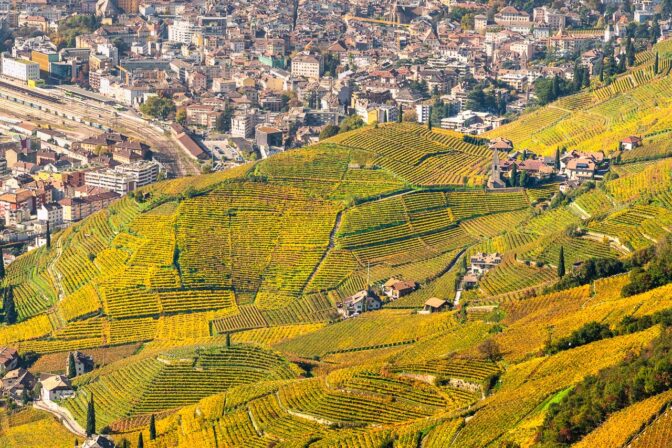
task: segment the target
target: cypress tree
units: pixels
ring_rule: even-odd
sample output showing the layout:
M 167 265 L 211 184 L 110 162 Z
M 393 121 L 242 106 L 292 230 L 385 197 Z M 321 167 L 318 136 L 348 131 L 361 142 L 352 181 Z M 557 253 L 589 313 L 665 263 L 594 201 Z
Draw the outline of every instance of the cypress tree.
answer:
M 636 61 L 635 53 L 634 44 L 633 46 L 632 40 L 630 36 L 628 36 L 626 46 L 626 54 L 628 65 L 629 66 L 631 67 L 635 65 L 635 59 Z
M 4 256 L 3 250 L 4 249 L 0 248 L 0 280 L 4 279 L 5 275 Z
M 46 243 L 47 249 L 50 249 L 51 247 L 51 242 L 50 225 L 48 220 L 47 220 L 46 239 Z
M 17 319 L 17 314 L 14 301 L 12 287 L 8 286 L 5 290 L 3 300 L 4 320 L 6 324 L 11 324 L 16 323 Z
M 518 183 L 518 171 L 517 166 L 514 162 L 511 167 L 510 178 L 510 185 L 511 187 L 515 187 Z
M 144 441 L 142 432 L 140 432 L 138 437 L 137 448 L 144 448 Z
M 521 187 L 525 187 L 527 183 L 527 172 L 528 171 L 524 170 L 521 173 L 520 177 L 519 175 L 519 186 Z
M 427 126 L 430 131 L 432 130 L 432 122 L 431 118 L 432 114 L 432 109 L 434 109 L 430 107 L 429 113 L 428 116 Z
M 654 66 L 654 74 L 658 74 L 659 68 L 659 54 L 657 51 L 655 55 Z
M 87 417 L 86 432 L 87 436 L 90 436 L 96 433 L 96 421 L 95 412 L 94 397 L 92 392 L 88 405 L 87 413 Z
M 556 148 L 555 155 L 555 168 L 559 170 L 560 168 L 560 152 L 559 148 Z
M 403 119 L 403 109 L 401 105 L 399 105 L 398 112 L 398 116 L 397 121 L 398 123 L 402 123 Z
M 67 374 L 68 378 L 74 378 L 76 375 L 76 369 L 74 356 L 72 352 L 70 352 L 68 358 L 68 370 Z
M 563 278 L 565 275 L 565 265 L 564 252 L 564 248 L 562 245 L 560 248 L 558 264 L 557 269 L 557 273 L 560 278 Z
M 155 440 L 156 438 L 156 434 L 155 417 L 153 413 L 150 418 L 149 427 L 149 436 L 150 440 Z
M 227 348 L 231 346 L 231 335 L 230 333 L 226 333 L 226 346 Z

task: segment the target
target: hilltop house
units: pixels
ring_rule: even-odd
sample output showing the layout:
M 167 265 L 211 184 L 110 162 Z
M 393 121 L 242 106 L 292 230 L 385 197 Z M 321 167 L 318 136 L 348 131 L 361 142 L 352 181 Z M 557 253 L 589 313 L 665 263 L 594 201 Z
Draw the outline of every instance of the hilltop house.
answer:
M 95 434 L 88 437 L 83 444 L 81 448 L 115 448 L 115 444 L 108 436 Z
M 470 263 L 471 265 L 470 270 L 474 273 L 482 274 L 489 269 L 494 268 L 502 262 L 502 258 L 499 253 L 485 254 L 480 252 L 470 257 Z
M 620 149 L 623 151 L 629 151 L 641 146 L 643 142 L 643 138 L 636 136 L 630 136 L 620 141 Z
M 28 371 L 24 368 L 17 368 L 6 373 L 2 380 L 2 386 L 3 394 L 16 400 L 21 398 L 25 390 L 31 391 L 35 384 L 35 377 Z
M 411 281 L 405 281 L 399 280 L 395 278 L 390 278 L 382 287 L 382 291 L 384 295 L 390 298 L 390 300 L 395 300 L 406 295 L 412 293 L 416 288 L 416 283 Z
M 74 376 L 78 376 L 88 372 L 92 371 L 94 367 L 93 357 L 84 354 L 78 351 L 70 352 L 74 358 L 74 362 L 75 368 Z M 70 375 L 69 368 L 69 354 L 66 367 L 66 372 Z
M 16 368 L 18 364 L 19 358 L 17 350 L 13 348 L 7 347 L 0 347 L 0 374 L 3 374 L 8 371 Z
M 572 180 L 586 180 L 593 179 L 597 167 L 594 161 L 589 158 L 583 157 L 570 160 L 567 164 L 565 171 L 568 178 Z
M 64 375 L 51 375 L 47 374 L 40 377 L 41 389 L 41 399 L 46 402 L 50 402 L 55 400 L 59 400 L 67 398 L 71 398 L 75 396 L 75 392 L 71 385 L 69 380 Z
M 347 318 L 356 316 L 364 312 L 380 309 L 382 306 L 382 302 L 379 297 L 367 290 L 362 290 L 347 298 L 342 302 L 337 305 L 338 312 L 342 317 Z

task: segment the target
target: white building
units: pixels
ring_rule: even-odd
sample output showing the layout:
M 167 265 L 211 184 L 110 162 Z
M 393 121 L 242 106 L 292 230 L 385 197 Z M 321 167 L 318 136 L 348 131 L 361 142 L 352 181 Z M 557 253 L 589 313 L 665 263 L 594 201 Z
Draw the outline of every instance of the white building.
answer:
M 40 77 L 40 71 L 39 64 L 23 59 L 17 59 L 3 55 L 2 60 L 2 74 L 6 76 L 24 81 L 33 80 L 38 80 Z
M 46 402 L 50 402 L 63 399 L 75 397 L 75 393 L 68 379 L 62 375 L 49 375 L 40 377 L 41 389 L 41 399 Z
M 54 229 L 62 224 L 63 224 L 63 209 L 59 204 L 55 203 L 56 204 L 43 204 L 37 211 L 37 216 L 39 221 L 49 222 L 50 228 Z
M 197 26 L 186 20 L 175 20 L 173 24 L 168 26 L 168 40 L 173 42 L 177 42 L 185 44 L 191 44 L 194 34 L 200 30 L 200 27 Z
M 323 58 L 309 55 L 298 55 L 291 61 L 291 74 L 295 76 L 302 76 L 311 79 L 319 79 L 323 70 Z
M 431 108 L 431 106 L 427 104 L 420 104 L 416 105 L 416 110 L 417 122 L 420 123 L 427 123 L 430 118 Z
M 158 178 L 160 170 L 160 166 L 157 162 L 144 160 L 140 160 L 132 163 L 119 165 L 115 169 L 117 172 L 131 176 L 135 182 L 137 188 L 156 182 Z
M 157 181 L 159 172 L 159 163 L 148 161 L 138 161 L 128 164 L 123 164 L 118 166 L 113 169 L 108 169 L 86 172 L 85 177 L 85 185 L 87 186 L 103 188 L 114 192 L 123 195 L 138 188 L 152 183 Z
M 231 133 L 232 137 L 237 138 L 248 138 L 252 136 L 254 131 L 255 125 L 253 116 L 246 114 L 242 114 L 236 115 L 231 119 Z

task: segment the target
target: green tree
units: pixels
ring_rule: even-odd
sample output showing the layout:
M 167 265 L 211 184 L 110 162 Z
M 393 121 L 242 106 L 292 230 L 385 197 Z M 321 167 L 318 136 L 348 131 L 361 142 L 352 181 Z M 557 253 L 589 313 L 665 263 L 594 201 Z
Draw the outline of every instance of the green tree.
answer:
M 510 176 L 510 185 L 513 187 L 517 185 L 518 183 L 518 168 L 517 166 L 514 162 L 511 167 Z
M 230 333 L 226 333 L 226 346 L 227 348 L 231 347 L 231 335 Z
M 467 14 L 463 15 L 460 22 L 461 24 L 461 28 L 464 30 L 472 30 L 474 29 L 475 21 L 475 16 L 472 12 Z
M 346 132 L 360 128 L 364 126 L 364 122 L 360 116 L 356 115 L 352 115 L 344 118 L 341 122 L 339 126 L 340 130 L 340 133 Z
M 155 440 L 156 438 L 156 430 L 155 417 L 153 413 L 150 418 L 149 427 L 149 436 L 150 440 Z
M 560 149 L 558 148 L 556 148 L 555 155 L 555 168 L 559 170 L 560 168 Z
M 50 249 L 51 247 L 51 237 L 50 224 L 48 220 L 47 219 L 46 227 L 47 225 L 46 232 L 46 245 L 47 249 Z
M 156 96 L 152 96 L 145 101 L 140 107 L 141 113 L 151 116 L 155 118 L 166 119 L 170 114 L 175 112 L 176 107 L 173 101 L 169 98 Z
M 70 352 L 68 358 L 68 369 L 67 374 L 68 378 L 74 378 L 76 375 L 76 366 L 74 357 L 73 352 Z
M 233 108 L 226 108 L 222 113 L 217 119 L 216 124 L 216 129 L 220 132 L 227 133 L 230 131 L 231 121 L 234 112 Z
M 3 248 L 0 247 L 0 280 L 4 279 L 5 275 L 4 256 L 4 252 Z
M 319 139 L 322 140 L 326 139 L 338 134 L 339 130 L 340 130 L 338 126 L 336 125 L 330 124 L 326 126 L 325 126 L 321 132 L 320 131 Z
M 183 125 L 186 123 L 187 117 L 186 110 L 184 109 L 178 109 L 176 113 L 175 121 Z
M 631 67 L 635 65 L 635 49 L 632 40 L 630 36 L 627 37 L 626 48 L 626 57 L 628 65 L 629 66 Z
M 653 65 L 654 74 L 658 74 L 659 70 L 659 54 L 657 51 L 655 54 L 654 67 Z
M 398 114 L 397 121 L 398 123 L 402 123 L 403 119 L 403 109 L 401 105 L 399 105 L 398 110 Z
M 519 186 L 522 187 L 526 187 L 528 182 L 528 175 L 526 170 L 523 170 L 519 178 Z
M 88 437 L 96 433 L 96 421 L 95 410 L 94 397 L 92 392 L 90 399 L 88 403 L 87 413 L 86 426 L 86 433 Z
M 564 247 L 562 246 L 560 247 L 559 256 L 557 269 L 557 273 L 558 277 L 563 278 L 565 275 L 565 266 Z
M 668 18 L 672 16 L 672 0 L 661 0 L 660 5 L 660 10 L 663 18 Z
M 144 448 L 144 441 L 142 432 L 140 432 L 138 436 L 137 448 Z
M 11 324 L 16 323 L 17 319 L 17 314 L 13 294 L 13 289 L 11 285 L 10 285 L 5 288 L 3 300 L 4 322 L 7 324 Z

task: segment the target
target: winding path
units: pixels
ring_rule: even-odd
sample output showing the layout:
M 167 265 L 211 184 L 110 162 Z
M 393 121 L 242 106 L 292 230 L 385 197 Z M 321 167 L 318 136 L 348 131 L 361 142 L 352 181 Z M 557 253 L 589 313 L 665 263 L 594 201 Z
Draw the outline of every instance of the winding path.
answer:
M 68 410 L 50 402 L 48 403 L 41 400 L 33 402 L 33 407 L 40 410 L 48 412 L 57 417 L 57 418 L 64 426 L 67 429 L 74 434 L 80 437 L 86 437 L 86 432 L 76 421 Z

